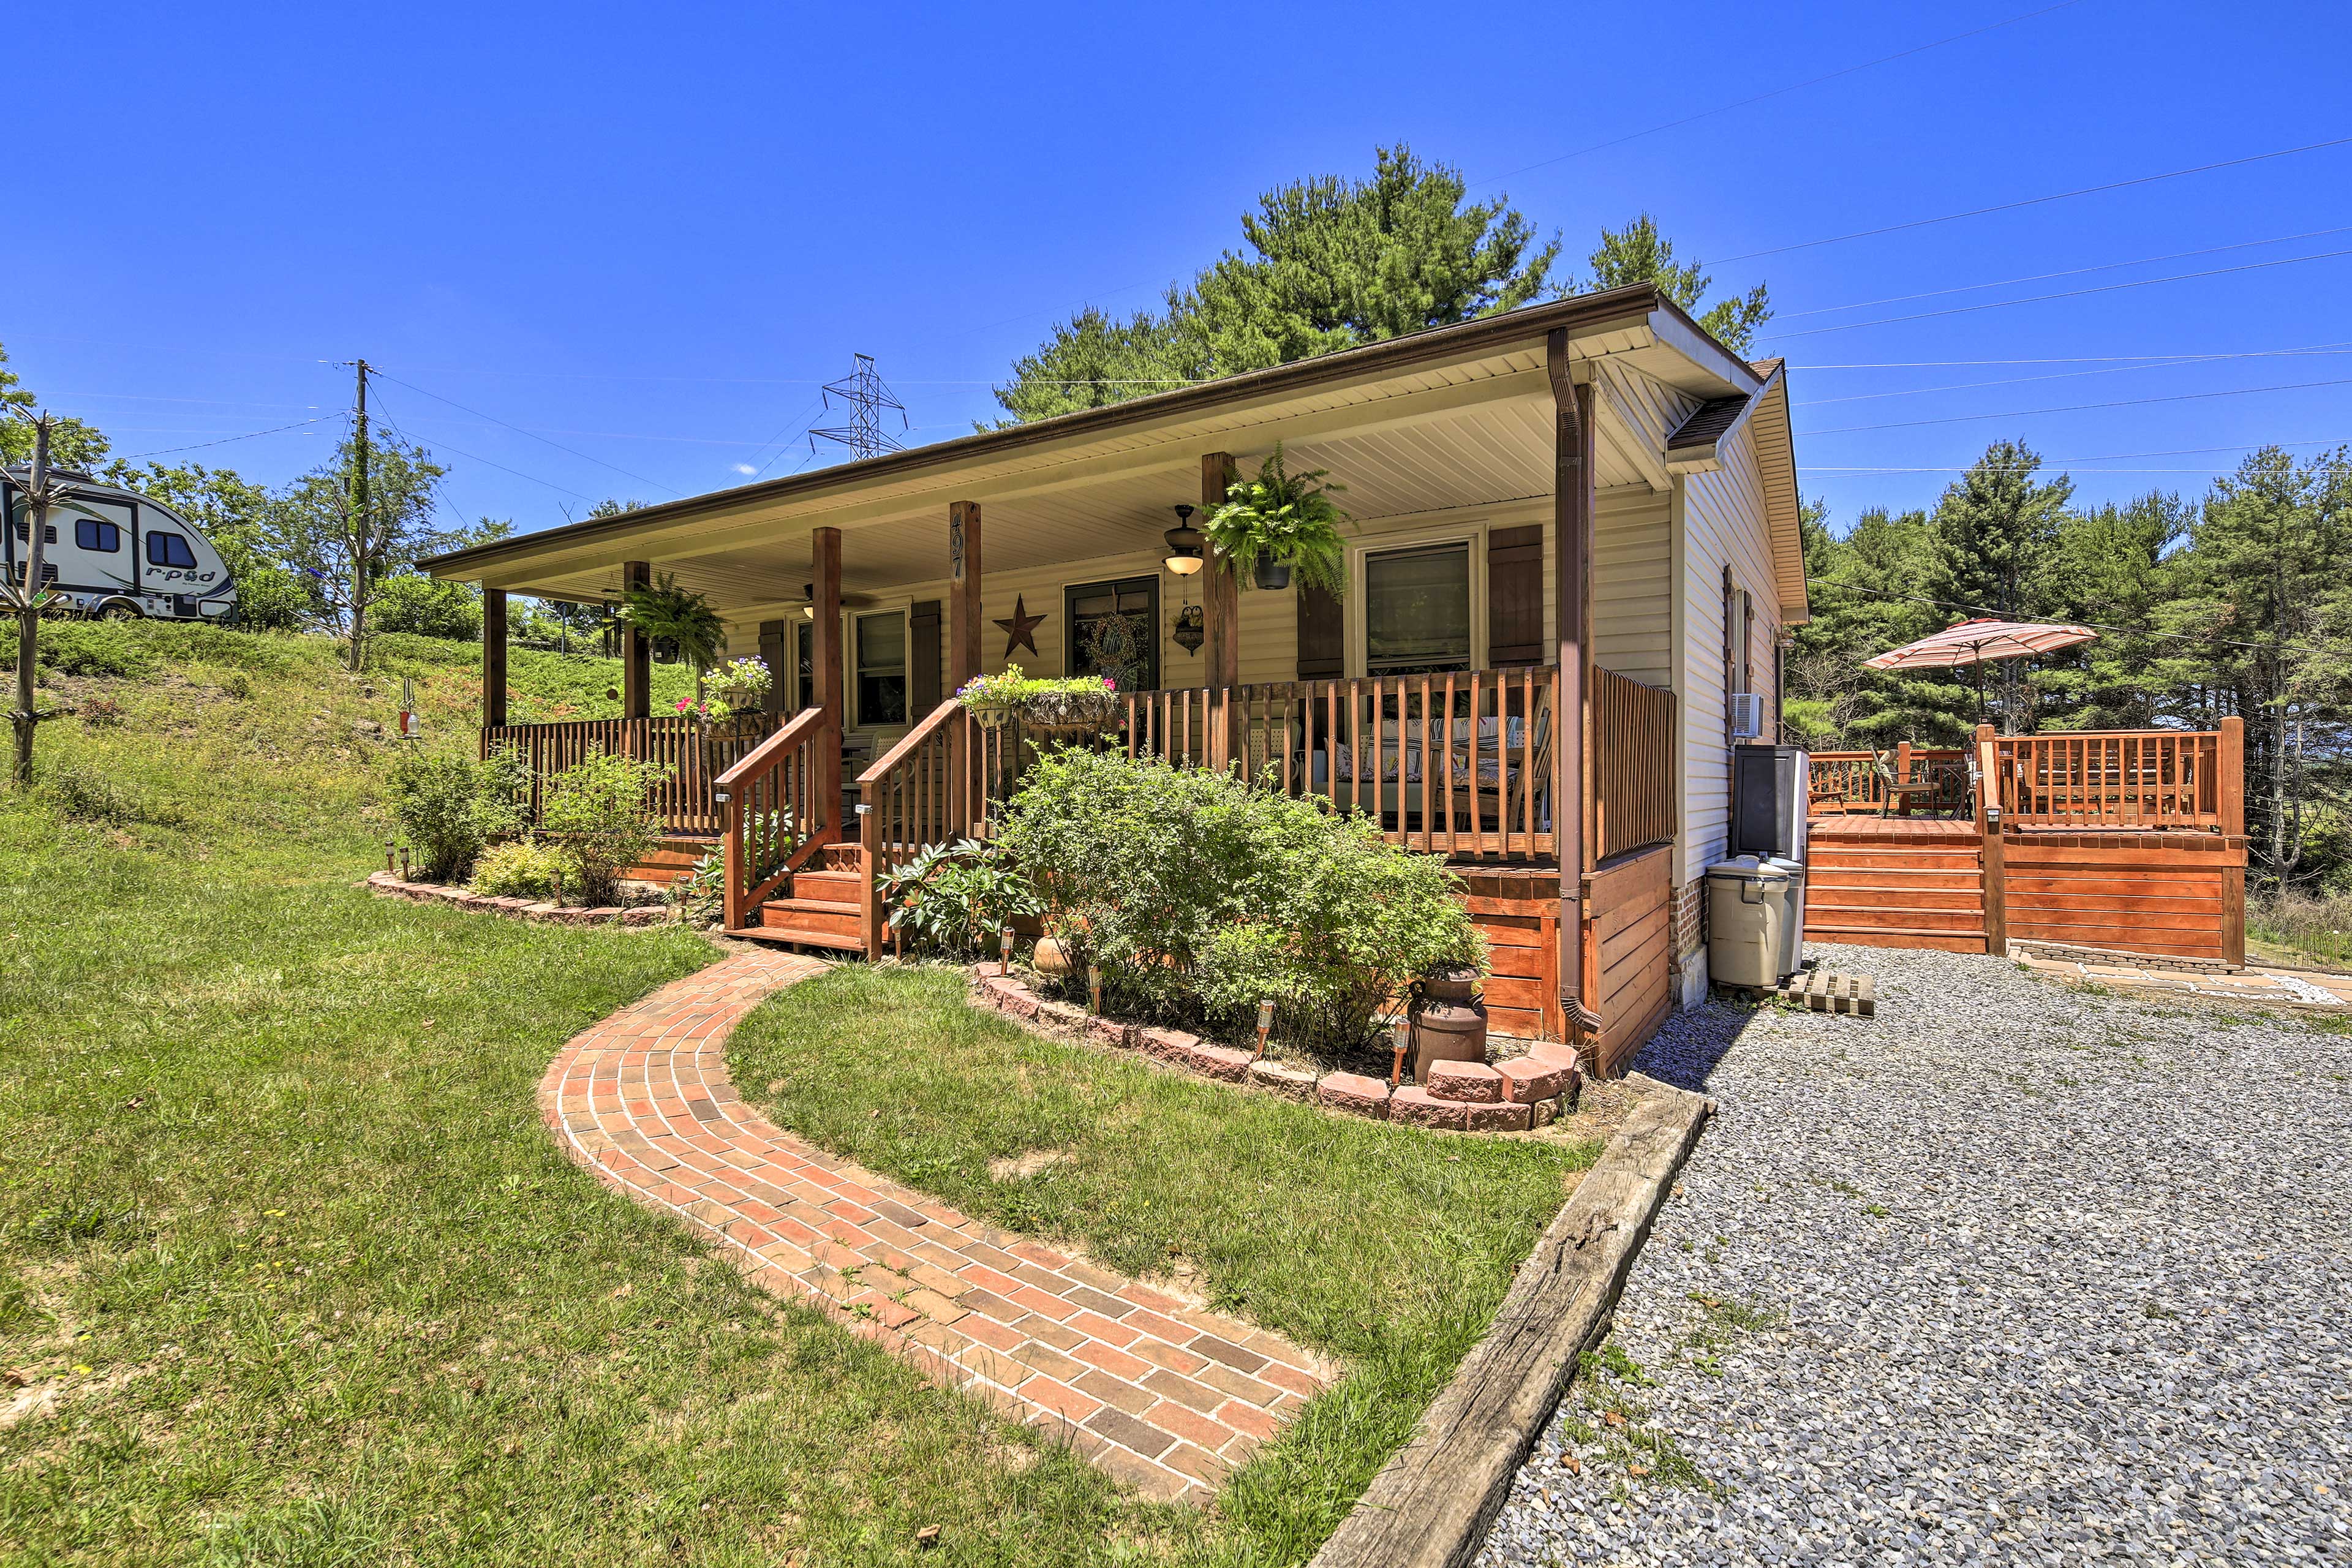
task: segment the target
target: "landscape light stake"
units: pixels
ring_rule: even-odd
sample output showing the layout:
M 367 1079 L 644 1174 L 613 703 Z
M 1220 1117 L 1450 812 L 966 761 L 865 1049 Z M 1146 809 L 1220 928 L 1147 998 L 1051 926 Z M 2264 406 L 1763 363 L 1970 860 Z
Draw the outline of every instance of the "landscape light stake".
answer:
M 1013 949 L 1014 933 L 1012 926 L 1008 923 L 999 931 L 1000 948 L 1000 976 L 1009 975 L 1011 956 Z
M 1409 1047 L 1411 1026 L 1408 1018 L 1400 1016 L 1391 1022 L 1391 1027 L 1392 1056 L 1392 1067 L 1389 1083 L 1392 1090 L 1400 1085 L 1405 1056 Z
M 1262 1000 L 1258 1005 L 1256 1019 L 1256 1047 L 1253 1059 L 1262 1059 L 1265 1056 L 1267 1040 L 1273 1020 L 1275 1004 L 1270 1000 Z
M 1087 968 L 1087 976 L 1094 1013 L 1097 1016 L 1102 1015 L 1102 988 L 1099 966 L 1090 963 Z
M 395 870 L 395 840 L 388 837 L 385 842 L 386 858 L 386 873 L 390 874 Z
M 408 847 L 403 845 L 400 849 L 400 878 L 404 882 L 412 881 L 409 851 Z

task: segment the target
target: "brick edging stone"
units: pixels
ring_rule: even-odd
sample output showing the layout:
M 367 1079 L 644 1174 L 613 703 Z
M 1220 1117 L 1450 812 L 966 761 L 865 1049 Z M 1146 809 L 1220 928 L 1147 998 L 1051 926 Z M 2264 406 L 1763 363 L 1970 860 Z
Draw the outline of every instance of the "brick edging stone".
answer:
M 1580 1078 L 1573 1065 L 1518 1058 L 1496 1072 L 1498 1101 L 1468 1101 L 1434 1096 L 1423 1087 L 1391 1088 L 1382 1079 L 1345 1072 L 1318 1074 L 1210 1042 L 1185 1032 L 1125 1022 L 1037 994 L 1018 974 L 999 973 L 984 962 L 968 970 L 973 998 L 1043 1037 L 1138 1052 L 1167 1068 L 1320 1106 L 1324 1110 L 1441 1131 L 1520 1133 L 1548 1127 L 1573 1102 Z
M 670 910 L 661 905 L 583 908 L 559 906 L 551 901 L 484 895 L 451 885 L 404 880 L 391 872 L 372 873 L 363 883 L 376 896 L 400 898 L 420 902 L 435 902 L 546 924 L 576 925 L 614 924 L 635 928 L 662 923 L 673 918 Z
M 1475 1560 L 1518 1470 L 1556 1409 L 1583 1352 L 1595 1349 L 1609 1331 L 1616 1302 L 1643 1245 L 1715 1102 L 1636 1073 L 1622 1080 L 1643 1098 L 1524 1261 L 1489 1330 L 1423 1413 L 1412 1437 L 1389 1458 L 1308 1568 L 1465 1568 Z

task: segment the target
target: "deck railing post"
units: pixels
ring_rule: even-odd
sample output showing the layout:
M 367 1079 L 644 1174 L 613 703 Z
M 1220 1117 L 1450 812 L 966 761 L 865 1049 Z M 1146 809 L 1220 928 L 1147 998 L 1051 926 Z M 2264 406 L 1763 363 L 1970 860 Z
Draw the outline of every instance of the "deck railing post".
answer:
M 1981 844 L 1981 898 L 1988 953 L 1997 956 L 2006 955 L 2006 892 L 2005 861 L 2000 805 L 1987 797 L 1994 784 L 2000 744 L 1992 724 L 1979 724 L 1975 736 L 1979 779 L 1975 813 Z
M 2243 837 L 2245 826 L 2244 720 L 2232 714 L 2221 721 L 2215 772 L 2215 803 L 2220 830 L 2228 836 Z

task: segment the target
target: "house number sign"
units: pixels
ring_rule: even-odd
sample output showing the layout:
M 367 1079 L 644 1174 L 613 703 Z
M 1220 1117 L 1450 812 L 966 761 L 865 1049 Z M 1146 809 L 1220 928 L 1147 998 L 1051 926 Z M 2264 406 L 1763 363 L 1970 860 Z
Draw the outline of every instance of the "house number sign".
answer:
M 962 582 L 965 576 L 965 551 L 963 521 L 959 517 L 950 517 L 949 530 L 949 541 L 951 582 Z

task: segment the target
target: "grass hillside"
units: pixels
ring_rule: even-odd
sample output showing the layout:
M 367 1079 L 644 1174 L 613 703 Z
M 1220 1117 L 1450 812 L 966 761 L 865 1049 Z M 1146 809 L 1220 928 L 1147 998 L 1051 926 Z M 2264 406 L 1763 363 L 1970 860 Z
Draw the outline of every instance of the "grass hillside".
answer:
M 532 1090 L 548 1060 L 579 1027 L 716 956 L 687 931 L 545 928 L 373 897 L 354 884 L 381 857 L 387 826 L 376 787 L 406 675 L 433 743 L 470 745 L 477 695 L 471 648 L 388 637 L 368 675 L 346 675 L 329 642 L 172 626 L 45 626 L 43 704 L 78 710 L 42 727 L 37 791 L 0 795 L 0 1563 L 806 1563 L 1158 1561 L 1198 1537 L 1185 1518 L 1125 1501 L 1107 1482 L 814 1315 L 751 1290 L 674 1226 L 604 1191 L 562 1159 L 539 1122 Z M 516 652 L 515 716 L 611 713 L 612 661 Z M 923 1553 L 916 1531 L 934 1524 L 943 1544 Z

